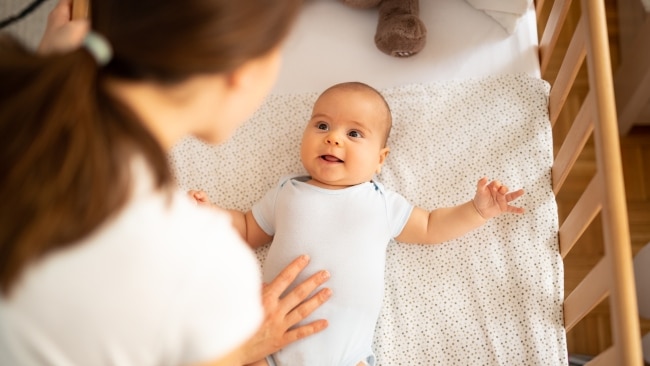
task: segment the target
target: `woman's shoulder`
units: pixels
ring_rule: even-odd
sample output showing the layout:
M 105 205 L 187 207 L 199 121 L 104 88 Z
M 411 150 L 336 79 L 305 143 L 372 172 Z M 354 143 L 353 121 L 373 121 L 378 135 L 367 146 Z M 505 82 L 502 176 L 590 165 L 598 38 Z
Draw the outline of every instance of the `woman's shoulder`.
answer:
M 203 247 L 207 250 L 216 246 L 221 250 L 227 250 L 232 246 L 238 247 L 245 245 L 233 227 L 231 217 L 228 213 L 211 207 L 199 206 L 183 192 L 176 191 L 171 193 L 157 192 L 145 197 L 137 197 L 130 202 L 115 222 L 115 226 L 108 234 L 109 236 L 116 235 L 146 240 L 159 249 L 163 242 L 170 249 L 186 251 Z
M 137 160 L 133 162 L 134 184 L 130 199 L 122 210 L 104 226 L 108 229 L 108 236 L 113 232 L 123 237 L 128 234 L 134 237 L 146 237 L 173 243 L 186 242 L 190 240 L 197 245 L 217 239 L 240 242 L 238 234 L 233 240 L 231 217 L 227 212 L 198 205 L 183 192 L 179 189 L 161 190 L 154 187 L 153 179 L 145 164 Z M 183 244 L 186 247 L 192 244 Z
M 132 344 L 157 344 L 162 341 L 167 342 L 166 354 L 184 364 L 206 359 L 233 347 L 254 332 L 262 319 L 259 266 L 253 254 L 232 227 L 228 215 L 195 205 L 182 193 L 169 194 L 152 191 L 132 198 L 121 211 L 85 239 L 49 255 L 28 270 L 10 298 L 0 308 L 21 314 L 21 319 L 47 319 L 38 325 L 43 334 L 51 334 L 54 340 L 73 347 L 65 350 L 79 364 L 98 364 L 96 357 L 106 354 L 104 339 L 113 339 L 112 347 L 119 350 L 134 364 L 142 364 L 140 354 L 132 352 Z M 6 325 L 18 331 L 24 326 L 17 317 Z M 34 349 L 31 338 L 16 346 Z M 62 318 L 67 327 L 49 327 L 60 323 Z M 191 351 L 182 347 L 192 343 Z M 76 352 L 80 349 L 93 352 Z

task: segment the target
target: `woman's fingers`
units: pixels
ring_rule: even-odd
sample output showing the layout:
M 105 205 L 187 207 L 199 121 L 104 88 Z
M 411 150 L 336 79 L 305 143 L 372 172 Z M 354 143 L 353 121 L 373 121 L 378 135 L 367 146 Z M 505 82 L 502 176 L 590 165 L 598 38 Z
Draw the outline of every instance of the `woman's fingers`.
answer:
M 314 274 L 291 290 L 281 298 L 280 297 L 295 280 L 300 272 L 309 264 L 309 257 L 304 255 L 293 260 L 271 283 L 264 286 L 263 296 L 266 302 L 265 307 L 275 307 L 270 304 L 274 303 L 277 307 L 277 313 L 282 315 L 282 328 L 284 333 L 281 340 L 284 345 L 318 332 L 328 326 L 327 320 L 317 320 L 308 324 L 293 328 L 297 323 L 303 320 L 326 301 L 331 295 L 331 290 L 327 288 L 322 289 L 317 292 L 313 296 L 309 297 L 315 290 L 329 279 L 329 273 L 325 271 L 320 271 Z
M 287 303 L 283 304 L 291 309 L 286 318 L 287 323 L 292 326 L 303 320 L 330 298 L 332 291 L 328 288 L 322 289 L 310 298 L 305 300 L 320 284 L 324 283 L 329 276 L 324 270 L 312 276 L 314 279 L 310 278 L 297 287 L 280 301 L 287 301 Z M 289 298 L 292 296 L 296 296 L 293 298 Z
M 309 256 L 303 255 L 294 260 L 284 269 L 276 277 L 273 281 L 265 286 L 265 293 L 272 298 L 279 298 L 294 281 L 302 270 L 306 267 L 309 262 Z M 298 285 L 282 298 L 281 301 L 286 308 L 287 313 L 302 302 L 321 285 L 329 279 L 329 273 L 326 271 L 319 271 Z
M 330 298 L 331 294 L 331 290 L 327 288 L 321 290 L 307 300 L 305 300 L 314 290 L 329 278 L 329 274 L 325 271 L 320 271 L 312 276 L 295 288 L 280 301 L 285 303 L 280 306 L 291 309 L 285 319 L 285 325 L 288 329 L 284 336 L 283 340 L 285 344 L 289 344 L 293 342 L 319 332 L 328 326 L 327 320 L 321 319 L 294 328 L 294 326 L 303 320 Z
M 326 328 L 328 325 L 328 321 L 321 319 L 299 327 L 290 330 L 285 333 L 285 344 L 289 344 L 301 339 L 309 336 L 319 332 Z
M 309 256 L 303 255 L 295 259 L 276 276 L 270 283 L 265 285 L 264 290 L 265 293 L 272 298 L 278 299 L 282 294 L 293 282 L 301 271 L 306 267 L 309 262 Z
M 61 0 L 49 14 L 47 23 L 44 34 L 38 47 L 38 52 L 42 54 L 61 53 L 68 52 L 80 46 L 88 30 L 89 26 L 87 19 L 71 20 L 71 12 L 72 0 Z
M 288 293 L 280 300 L 282 309 L 283 308 L 288 312 L 288 320 L 292 323 L 296 323 L 304 318 L 316 308 L 326 301 L 331 294 L 331 289 L 323 289 L 308 300 L 307 299 L 315 290 L 329 279 L 329 272 L 325 271 L 319 271 L 311 276 L 306 280 L 299 284 Z

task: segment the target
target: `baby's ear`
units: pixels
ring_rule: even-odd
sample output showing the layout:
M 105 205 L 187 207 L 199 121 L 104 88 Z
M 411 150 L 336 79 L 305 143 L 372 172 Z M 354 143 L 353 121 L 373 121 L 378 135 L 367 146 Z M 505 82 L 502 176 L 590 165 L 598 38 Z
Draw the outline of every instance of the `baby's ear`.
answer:
M 380 174 L 381 172 L 381 168 L 383 165 L 390 151 L 390 149 L 389 147 L 385 147 L 379 151 L 379 160 L 378 165 L 376 170 L 376 174 Z

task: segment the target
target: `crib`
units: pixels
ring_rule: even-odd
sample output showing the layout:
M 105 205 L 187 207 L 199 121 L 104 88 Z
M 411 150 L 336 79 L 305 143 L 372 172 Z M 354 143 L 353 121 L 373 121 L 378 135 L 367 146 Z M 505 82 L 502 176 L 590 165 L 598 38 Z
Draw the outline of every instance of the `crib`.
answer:
M 261 108 L 227 144 L 212 148 L 190 138 L 176 147 L 170 157 L 181 188 L 203 188 L 219 205 L 247 210 L 282 174 L 301 171 L 297 152 L 300 132 L 318 92 L 337 82 L 355 80 L 366 82 L 383 92 L 394 112 L 395 126 L 389 142 L 395 148 L 379 180 L 418 204 L 430 208 L 471 198 L 473 183 L 483 174 L 490 174 L 515 188 L 522 186 L 528 191 L 522 203 L 529 211 L 528 216 L 500 218 L 466 237 L 435 247 L 391 243 L 388 253 L 384 310 L 376 328 L 375 349 L 380 365 L 522 364 L 538 365 L 567 364 L 566 334 L 605 299 L 610 302 L 613 346 L 593 358 L 588 365 L 642 365 L 639 324 L 619 144 L 616 106 L 603 1 L 582 0 L 579 22 L 572 27 L 564 26 L 573 1 L 536 2 L 508 22 L 489 11 L 459 0 L 421 1 L 421 15 L 429 29 L 427 48 L 412 58 L 398 59 L 381 54 L 372 44 L 376 15 L 372 10 L 352 10 L 335 1 L 309 1 L 286 45 L 285 61 L 277 86 Z M 596 219 L 602 220 L 605 255 L 568 296 L 564 296 L 562 260 L 573 249 L 589 225 Z M 553 197 L 560 192 L 587 141 L 593 136 L 597 172 L 569 214 L 560 223 Z M 589 90 L 560 149 L 553 154 L 552 130 L 582 67 L 587 68 Z M 558 42 L 560 32 L 573 32 L 566 51 Z M 559 65 L 557 75 L 547 84 L 549 64 Z M 538 36 L 537 24 L 545 24 Z
M 562 147 L 556 156 L 553 171 L 553 191 L 558 192 L 589 135 L 593 132 L 598 172 L 574 208 L 560 228 L 560 250 L 564 257 L 592 219 L 601 211 L 606 256 L 601 261 L 564 301 L 565 325 L 568 331 L 600 301 L 609 295 L 613 341 L 614 345 L 589 364 L 615 365 L 640 364 L 638 319 L 630 260 L 631 256 L 617 134 L 616 114 L 606 29 L 604 8 L 601 3 L 582 1 L 583 11 L 551 92 L 549 103 L 551 123 L 555 121 L 580 68 L 586 57 L 589 76 L 589 92 Z M 544 32 L 540 42 L 540 57 L 543 76 L 555 47 L 560 28 L 555 24 L 561 24 L 569 9 L 571 1 L 554 3 Z M 544 2 L 537 2 L 538 12 L 542 7 Z

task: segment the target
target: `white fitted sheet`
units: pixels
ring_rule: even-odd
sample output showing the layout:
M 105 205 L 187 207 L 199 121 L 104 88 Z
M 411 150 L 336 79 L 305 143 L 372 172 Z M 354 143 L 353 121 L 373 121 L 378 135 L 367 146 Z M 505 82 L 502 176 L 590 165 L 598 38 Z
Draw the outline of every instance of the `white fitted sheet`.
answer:
M 557 209 L 551 185 L 553 146 L 547 106 L 548 83 L 524 74 L 511 74 L 474 79 L 408 85 L 380 89 L 392 109 L 394 122 L 388 144 L 392 150 L 378 178 L 387 188 L 399 192 L 416 205 L 428 209 L 462 203 L 473 197 L 477 180 L 482 176 L 501 180 L 513 189 L 522 188 L 527 192 L 515 202 L 527 211 L 522 215 L 502 215 L 460 238 L 438 245 L 389 244 L 386 261 L 385 294 L 381 315 L 375 330 L 374 348 L 379 365 L 567 365 L 567 352 L 562 313 L 563 289 L 563 269 L 557 241 L 558 223 Z M 300 139 L 318 92 L 270 95 L 259 110 L 224 145 L 211 147 L 191 138 L 174 148 L 172 162 L 181 187 L 205 190 L 214 202 L 223 207 L 247 210 L 282 176 L 291 173 L 305 174 L 299 159 Z M 265 246 L 258 253 L 262 262 L 267 251 Z

